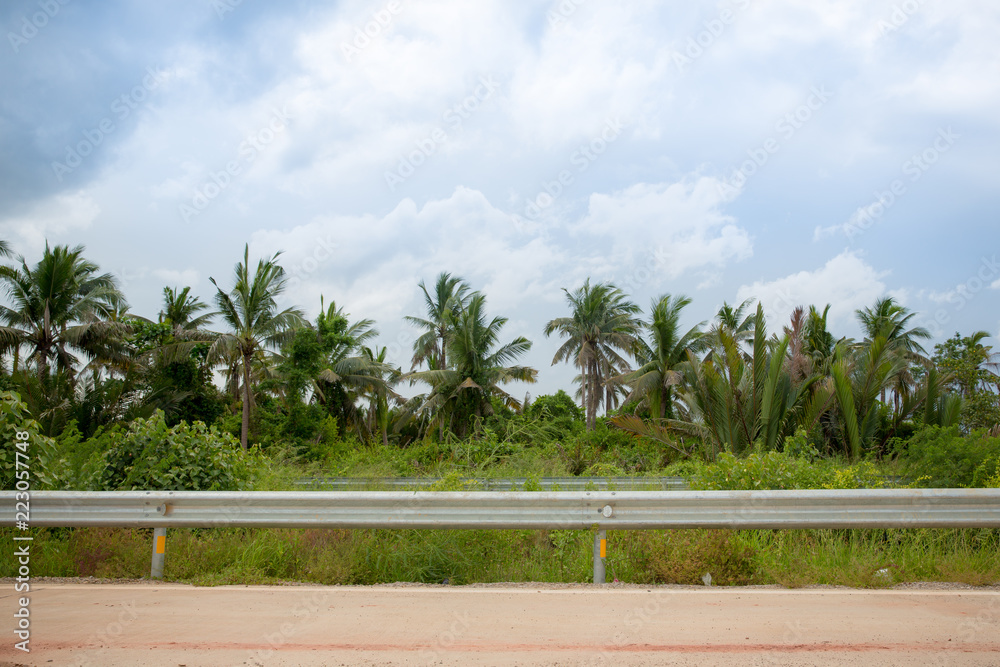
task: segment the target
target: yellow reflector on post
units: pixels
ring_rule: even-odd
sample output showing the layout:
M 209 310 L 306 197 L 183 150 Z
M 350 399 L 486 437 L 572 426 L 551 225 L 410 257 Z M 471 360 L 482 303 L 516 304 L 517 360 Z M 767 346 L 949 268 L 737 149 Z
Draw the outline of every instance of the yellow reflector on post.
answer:
M 165 536 L 161 535 L 162 536 L 157 536 L 156 541 L 156 553 L 161 554 L 165 553 Z M 603 552 L 603 545 L 602 547 L 602 554 Z
M 600 557 L 605 559 L 606 555 L 606 544 L 607 540 L 605 539 L 601 539 L 600 542 Z

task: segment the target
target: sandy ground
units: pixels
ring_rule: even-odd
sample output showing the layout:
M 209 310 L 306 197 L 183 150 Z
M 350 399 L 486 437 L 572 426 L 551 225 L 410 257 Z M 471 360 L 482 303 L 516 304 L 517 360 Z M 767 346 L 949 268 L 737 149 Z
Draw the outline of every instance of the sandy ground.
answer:
M 265 586 L 200 588 L 159 583 L 99 584 L 35 582 L 30 593 L 31 653 L 16 650 L 11 629 L 19 595 L 8 582 L 0 591 L 5 619 L 0 665 L 131 665 L 180 667 L 236 665 L 759 665 L 1000 665 L 1000 590 L 992 589 L 949 589 L 939 586 L 894 590 L 650 587 L 545 586 L 528 584 L 469 587 L 380 586 L 372 587 Z

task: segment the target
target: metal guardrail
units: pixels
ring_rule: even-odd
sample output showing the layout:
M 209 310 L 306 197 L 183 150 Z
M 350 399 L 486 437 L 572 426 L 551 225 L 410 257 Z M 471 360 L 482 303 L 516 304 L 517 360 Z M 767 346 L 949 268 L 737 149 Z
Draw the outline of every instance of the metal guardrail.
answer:
M 319 528 L 458 529 L 595 529 L 595 582 L 602 583 L 605 530 L 709 528 L 760 529 L 921 527 L 925 528 L 1000 527 L 1000 489 L 877 489 L 873 490 L 702 491 L 475 492 L 198 492 L 176 491 L 82 492 L 31 492 L 29 525 L 72 527 L 92 526 L 157 527 L 154 551 L 154 572 L 158 553 L 161 573 L 165 528 L 235 526 Z M 0 492 L 0 525 L 15 526 L 15 492 Z
M 159 491 L 89 492 L 36 491 L 31 494 L 31 526 L 207 527 L 229 525 L 269 527 L 504 529 L 619 529 L 738 528 L 742 529 L 930 527 L 1000 527 L 1000 489 L 879 489 L 871 490 L 702 491 L 477 492 L 227 492 Z M 0 525 L 14 525 L 14 492 L 0 492 Z
M 681 477 L 547 477 L 535 478 L 517 477 L 513 478 L 467 478 L 462 480 L 486 491 L 513 491 L 524 490 L 526 484 L 536 485 L 543 490 L 552 491 L 623 490 L 665 491 L 689 489 L 688 481 Z M 398 490 L 428 488 L 441 481 L 440 477 L 355 478 L 354 478 L 314 476 L 295 480 L 295 485 L 334 490 Z

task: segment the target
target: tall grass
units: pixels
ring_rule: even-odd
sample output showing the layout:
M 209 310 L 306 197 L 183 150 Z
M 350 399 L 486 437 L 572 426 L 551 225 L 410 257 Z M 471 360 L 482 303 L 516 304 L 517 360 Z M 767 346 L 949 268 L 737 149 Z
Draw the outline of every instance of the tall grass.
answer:
M 216 528 L 168 530 L 165 578 L 202 585 L 265 583 L 292 581 L 325 584 L 367 584 L 410 582 L 466 584 L 485 582 L 588 582 L 592 575 L 592 531 L 581 530 L 381 530 Z M 889 530 L 736 530 L 621 531 L 608 533 L 607 578 L 634 583 L 701 584 L 703 575 L 710 572 L 716 585 L 775 584 L 788 587 L 822 584 L 880 588 L 902 582 L 945 581 L 980 585 L 1000 582 L 1000 530 L 893 529 Z M 32 548 L 32 576 L 92 576 L 106 578 L 148 577 L 152 535 L 150 529 L 94 528 L 90 529 L 37 529 Z M 5 572 L 16 572 L 17 565 L 11 553 L 1 553 L 0 564 Z M 3 529 L 6 540 L 13 529 Z

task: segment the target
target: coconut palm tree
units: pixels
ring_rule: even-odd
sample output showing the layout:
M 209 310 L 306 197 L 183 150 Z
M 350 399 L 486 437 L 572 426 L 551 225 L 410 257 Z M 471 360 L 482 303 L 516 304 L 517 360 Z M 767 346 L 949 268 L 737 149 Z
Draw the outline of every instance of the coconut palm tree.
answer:
M 715 322 L 707 334 L 709 346 L 714 349 L 721 346 L 721 332 L 726 332 L 740 344 L 752 337 L 755 318 L 754 313 L 748 311 L 753 301 L 753 298 L 747 298 L 737 306 L 733 306 L 725 301 L 717 312 Z
M 367 392 L 369 403 L 367 411 L 367 427 L 370 434 L 379 434 L 383 446 L 388 447 L 388 430 L 390 415 L 390 399 L 399 400 L 399 395 L 392 391 L 391 387 L 401 375 L 400 369 L 391 367 L 387 362 L 387 348 L 383 346 L 374 350 L 367 347 L 362 347 L 362 354 L 371 364 L 374 373 Z
M 233 286 L 228 292 L 219 287 L 214 278 L 209 278 L 217 290 L 215 298 L 221 319 L 232 331 L 218 335 L 210 350 L 210 358 L 228 358 L 238 363 L 242 379 L 242 413 L 241 446 L 247 449 L 253 396 L 251 385 L 251 365 L 256 354 L 264 355 L 289 340 L 295 329 L 304 325 L 306 321 L 298 308 L 288 308 L 279 312 L 276 299 L 286 290 L 288 280 L 285 271 L 277 262 L 280 252 L 269 259 L 260 259 L 253 275 L 249 274 L 249 252 L 246 244 L 243 261 L 235 265 Z
M 313 381 L 313 400 L 321 403 L 337 418 L 342 434 L 350 426 L 366 438 L 375 432 L 362 433 L 369 426 L 358 406 L 358 401 L 366 397 L 379 414 L 375 424 L 382 433 L 383 442 L 387 444 L 386 421 L 388 414 L 388 401 L 397 399 L 398 395 L 392 390 L 400 375 L 400 371 L 385 362 L 386 352 L 384 348 L 376 355 L 365 345 L 379 334 L 372 319 L 361 319 L 351 324 L 348 314 L 333 301 L 326 309 L 321 299 L 321 311 L 316 324 L 316 334 L 320 349 L 320 367 Z
M 857 310 L 856 315 L 865 333 L 866 341 L 872 341 L 878 336 L 882 336 L 890 347 L 902 349 L 911 354 L 922 355 L 927 354 L 917 339 L 927 340 L 931 338 L 930 332 L 924 327 L 906 328 L 917 314 L 896 303 L 892 296 L 878 298 L 873 306 Z
M 0 306 L 0 338 L 6 349 L 15 352 L 15 372 L 20 348 L 28 348 L 27 363 L 34 363 L 39 379 L 47 376 L 53 363 L 67 373 L 71 386 L 75 378 L 76 353 L 90 360 L 111 360 L 122 353 L 121 340 L 128 330 L 128 324 L 114 316 L 128 308 L 114 276 L 108 273 L 99 274 L 99 266 L 83 257 L 84 247 L 55 246 L 51 249 L 47 243 L 41 260 L 31 268 L 23 257 L 18 257 L 20 267 L 0 267 L 0 282 L 11 304 Z
M 688 359 L 688 352 L 700 352 L 706 343 L 701 327 L 706 323 L 699 323 L 682 334 L 680 327 L 680 313 L 692 300 L 685 296 L 673 296 L 666 294 L 652 302 L 650 319 L 642 325 L 649 333 L 649 342 L 637 337 L 635 355 L 639 368 L 633 372 L 615 377 L 614 382 L 628 385 L 632 389 L 626 400 L 642 400 L 649 409 L 653 419 L 671 419 L 675 417 L 673 406 L 673 388 L 683 379 L 678 367 Z
M 586 416 L 586 426 L 589 431 L 595 428 L 597 411 L 602 401 L 609 404 L 607 380 L 612 376 L 626 373 L 631 370 L 624 354 L 634 352 L 640 324 L 635 316 L 640 310 L 620 289 L 609 283 L 591 284 L 588 278 L 583 286 L 573 292 L 564 289 L 572 315 L 548 321 L 544 330 L 546 336 L 558 332 L 561 338 L 567 339 L 555 353 L 552 364 L 570 360 L 580 370 L 581 396 Z
M 205 329 L 214 317 L 214 313 L 199 313 L 208 309 L 208 305 L 204 303 L 196 296 L 190 296 L 190 287 L 184 287 L 181 291 L 177 288 L 164 287 L 163 293 L 164 297 L 163 308 L 160 312 L 158 320 L 161 323 L 169 323 L 173 326 L 175 331 L 188 331 Z
M 493 414 L 492 400 L 497 399 L 510 408 L 520 408 L 520 403 L 500 387 L 512 381 L 535 382 L 537 371 L 526 366 L 509 365 L 531 348 L 531 342 L 523 337 L 518 337 L 508 343 L 498 346 L 501 330 L 508 320 L 503 317 L 486 318 L 485 296 L 477 292 L 472 292 L 463 310 L 453 316 L 452 325 L 453 334 L 448 342 L 449 368 L 412 372 L 402 378 L 425 382 L 431 386 L 431 392 L 416 406 L 411 406 L 410 411 L 433 414 L 436 421 L 447 422 L 456 435 L 463 438 L 475 420 Z
M 821 313 L 814 305 L 811 305 L 802 330 L 803 344 L 803 353 L 811 359 L 813 367 L 822 373 L 829 374 L 829 368 L 837 345 L 849 345 L 849 341 L 845 339 L 836 340 L 828 330 L 828 316 L 831 305 L 827 304 Z
M 437 278 L 432 296 L 422 280 L 418 285 L 423 293 L 427 313 L 425 318 L 410 316 L 403 318 L 408 322 L 424 330 L 414 343 L 414 351 L 411 370 L 415 369 L 426 360 L 431 368 L 443 369 L 448 367 L 447 350 L 451 329 L 455 314 L 464 308 L 469 298 L 469 287 L 463 279 L 443 271 Z
M 856 315 L 865 333 L 865 340 L 862 345 L 869 345 L 878 338 L 884 339 L 888 352 L 900 355 L 907 361 L 895 373 L 891 381 L 880 393 L 880 400 L 885 403 L 887 390 L 893 391 L 893 406 L 896 412 L 900 411 L 902 398 L 910 393 L 915 384 L 911 369 L 911 363 L 920 363 L 929 366 L 925 351 L 918 341 L 932 338 L 930 332 L 924 327 L 907 328 L 916 314 L 896 303 L 893 297 L 878 298 L 872 307 L 857 310 Z

